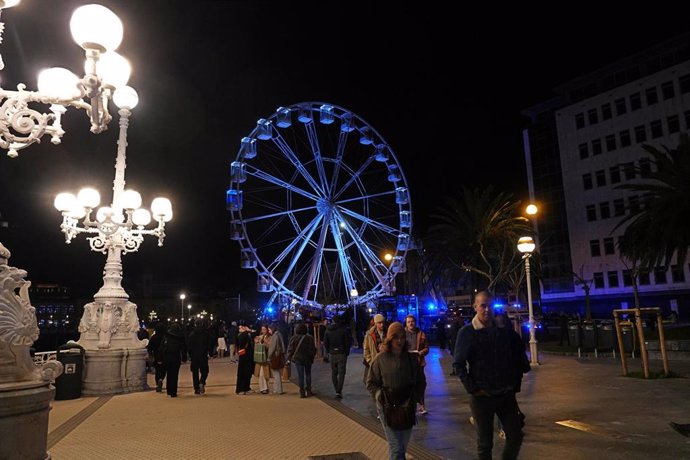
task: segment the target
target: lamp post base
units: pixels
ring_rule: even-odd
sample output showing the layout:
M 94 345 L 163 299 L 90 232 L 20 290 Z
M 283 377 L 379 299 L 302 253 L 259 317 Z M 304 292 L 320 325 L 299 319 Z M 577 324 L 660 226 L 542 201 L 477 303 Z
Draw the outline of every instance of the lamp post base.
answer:
M 108 350 L 86 350 L 84 374 L 82 380 L 82 395 L 101 395 L 125 393 L 143 391 L 147 389 L 146 378 L 146 365 L 147 351 L 143 349 L 112 349 Z
M 539 366 L 540 364 L 538 360 L 538 359 L 537 343 L 535 339 L 534 341 L 530 340 L 530 364 L 532 367 Z
M 30 381 L 0 384 L 0 440 L 0 458 L 5 459 L 15 458 L 30 459 L 50 459 L 47 449 L 48 425 L 50 404 L 55 394 L 55 388 L 48 382 Z

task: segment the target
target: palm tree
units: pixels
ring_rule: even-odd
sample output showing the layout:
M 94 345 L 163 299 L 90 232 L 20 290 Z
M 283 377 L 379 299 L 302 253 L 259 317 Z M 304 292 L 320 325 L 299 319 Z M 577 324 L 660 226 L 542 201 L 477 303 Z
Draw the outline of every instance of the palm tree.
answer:
M 507 273 L 514 269 L 519 262 L 520 256 L 516 248 L 518 238 L 533 233 L 532 227 L 528 223 L 527 219 L 518 215 L 520 202 L 512 200 L 512 195 L 503 192 L 495 193 L 492 186 L 482 189 L 471 189 L 463 188 L 461 196 L 457 198 L 447 198 L 444 204 L 432 218 L 436 222 L 430 227 L 425 244 L 425 254 L 434 273 L 446 279 L 456 281 L 471 272 L 485 279 L 488 291 L 493 292 L 498 285 L 505 280 Z
M 617 188 L 627 190 L 641 194 L 644 206 L 632 211 L 617 224 L 614 230 L 626 226 L 623 237 L 619 242 L 619 248 L 622 255 L 636 265 L 647 268 L 670 263 L 675 254 L 677 263 L 682 266 L 685 262 L 690 243 L 690 230 L 685 220 L 690 213 L 690 139 L 686 133 L 682 133 L 677 147 L 673 150 L 663 145 L 661 150 L 646 144 L 641 147 L 651 156 L 652 163 L 657 167 L 651 171 L 637 170 L 640 174 L 640 179 L 633 183 L 620 184 Z

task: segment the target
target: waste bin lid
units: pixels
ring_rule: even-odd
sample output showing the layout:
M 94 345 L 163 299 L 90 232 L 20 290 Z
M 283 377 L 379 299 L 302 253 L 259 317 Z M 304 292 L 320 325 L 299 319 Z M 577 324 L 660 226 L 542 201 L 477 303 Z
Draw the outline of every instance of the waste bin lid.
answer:
M 76 342 L 71 340 L 66 343 L 56 348 L 58 353 L 78 353 L 85 354 L 85 349 L 80 345 Z

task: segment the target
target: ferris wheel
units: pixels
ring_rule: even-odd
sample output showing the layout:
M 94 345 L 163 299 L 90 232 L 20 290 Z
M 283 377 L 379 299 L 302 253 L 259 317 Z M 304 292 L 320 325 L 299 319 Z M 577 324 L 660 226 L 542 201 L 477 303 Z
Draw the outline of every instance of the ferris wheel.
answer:
M 272 292 L 268 305 L 294 303 L 312 307 L 342 304 L 363 304 L 394 291 L 394 276 L 406 270 L 405 257 L 411 245 L 412 216 L 409 190 L 401 166 L 389 145 L 369 124 L 355 114 L 335 105 L 317 102 L 306 102 L 280 108 L 269 117 L 260 119 L 251 133 L 242 139 L 238 154 L 230 169 L 230 186 L 226 195 L 226 204 L 231 216 L 231 239 L 240 242 L 241 268 L 256 270 L 258 292 Z

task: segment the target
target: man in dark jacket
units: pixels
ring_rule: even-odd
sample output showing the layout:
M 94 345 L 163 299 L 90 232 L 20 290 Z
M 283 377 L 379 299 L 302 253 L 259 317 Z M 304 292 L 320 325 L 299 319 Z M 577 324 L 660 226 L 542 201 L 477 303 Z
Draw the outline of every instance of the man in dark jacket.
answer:
M 352 342 L 351 333 L 345 328 L 341 316 L 335 316 L 332 324 L 327 329 L 323 341 L 324 347 L 329 356 L 332 373 L 332 380 L 336 395 L 336 399 L 342 399 L 342 390 L 345 377 L 347 360 Z
M 480 460 L 492 458 L 494 413 L 502 423 L 506 438 L 502 459 L 517 459 L 523 438 L 520 413 L 515 394 L 519 390 L 523 373 L 530 370 L 523 343 L 515 331 L 509 327 L 499 327 L 495 324 L 491 307 L 491 297 L 488 292 L 482 291 L 476 295 L 473 307 L 476 313 L 470 324 L 463 327 L 458 334 L 454 354 L 454 369 L 470 396 L 470 406 L 477 428 L 478 437 L 477 442 L 478 456 Z
M 197 318 L 195 321 L 195 326 L 188 339 L 188 348 L 191 361 L 191 368 L 194 390 L 194 394 L 204 394 L 206 382 L 209 371 L 208 360 L 210 335 L 209 330 L 205 325 L 203 319 Z

